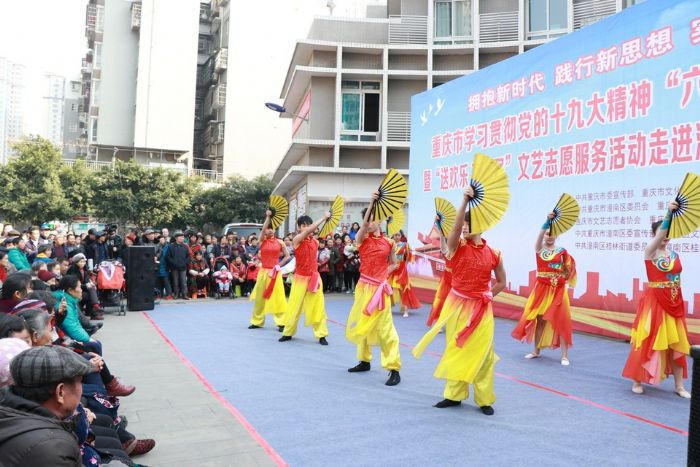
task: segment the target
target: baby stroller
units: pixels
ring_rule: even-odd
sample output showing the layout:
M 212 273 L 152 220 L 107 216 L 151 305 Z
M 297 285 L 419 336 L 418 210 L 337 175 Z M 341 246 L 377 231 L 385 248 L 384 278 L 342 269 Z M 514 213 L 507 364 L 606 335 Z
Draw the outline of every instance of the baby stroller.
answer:
M 215 263 L 214 270 L 212 277 L 214 280 L 214 297 L 217 299 L 224 297 L 234 298 L 233 286 L 232 279 L 233 281 L 233 276 L 229 270 L 229 262 L 224 258 L 218 258 L 213 262 Z
M 119 307 L 118 315 L 125 315 L 126 305 L 124 300 L 125 280 L 124 278 L 125 268 L 119 260 L 108 260 L 100 263 L 97 268 L 97 293 L 100 306 L 105 310 L 109 307 Z

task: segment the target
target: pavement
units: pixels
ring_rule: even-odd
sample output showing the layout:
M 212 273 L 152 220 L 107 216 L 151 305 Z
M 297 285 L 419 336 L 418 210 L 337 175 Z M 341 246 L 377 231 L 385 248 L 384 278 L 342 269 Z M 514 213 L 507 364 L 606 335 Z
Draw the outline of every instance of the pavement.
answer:
M 175 352 L 142 312 L 127 312 L 126 316 L 105 315 L 104 328 L 94 336 L 103 343 L 105 359 L 113 373 L 127 383 L 136 385 L 137 389 L 133 395 L 121 399 L 120 413 L 128 418 L 130 431 L 139 438 L 155 438 L 156 448 L 148 454 L 134 458 L 135 462 L 153 467 L 216 466 L 256 467 L 277 465 L 240 420 L 234 414 L 236 409 L 221 402 Z M 170 304 L 162 304 L 160 308 L 167 308 Z

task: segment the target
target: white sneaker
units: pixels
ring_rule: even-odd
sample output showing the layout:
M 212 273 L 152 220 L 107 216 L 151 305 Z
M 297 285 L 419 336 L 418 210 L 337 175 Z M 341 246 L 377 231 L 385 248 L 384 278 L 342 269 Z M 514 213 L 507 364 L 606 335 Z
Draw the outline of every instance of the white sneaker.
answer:
M 409 315 L 407 311 L 405 311 L 402 316 L 405 318 L 409 317 Z
M 562 358 L 561 361 L 561 365 L 565 366 L 569 366 L 570 364 L 568 358 Z
M 525 359 L 532 359 L 539 358 L 541 354 L 529 353 L 524 356 Z
M 679 396 L 685 399 L 691 399 L 691 395 L 685 388 L 681 387 L 682 388 L 676 388 L 675 393 Z
M 644 389 L 643 388 L 640 383 L 640 385 L 633 385 L 632 390 L 633 393 L 638 394 L 642 394 L 644 393 Z

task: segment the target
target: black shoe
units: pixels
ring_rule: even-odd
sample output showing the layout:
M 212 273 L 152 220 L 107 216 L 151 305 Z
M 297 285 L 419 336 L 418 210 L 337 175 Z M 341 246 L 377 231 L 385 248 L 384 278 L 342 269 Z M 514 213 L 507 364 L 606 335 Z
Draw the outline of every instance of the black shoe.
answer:
M 322 345 L 328 345 L 328 343 L 325 337 L 321 337 L 319 340 L 319 344 Z
M 483 414 L 489 416 L 494 415 L 494 409 L 490 406 L 481 406 L 480 408 Z
M 292 336 L 284 336 L 284 335 L 277 341 L 282 342 L 288 341 L 292 339 Z
M 280 325 L 279 327 L 278 325 L 278 332 L 283 332 L 285 327 L 284 325 Z
M 261 326 L 257 326 L 257 325 L 252 324 L 247 328 L 250 329 L 256 329 L 261 328 Z
M 347 370 L 349 372 L 361 372 L 368 371 L 372 368 L 370 362 L 362 361 L 360 361 L 356 366 Z
M 399 371 L 395 370 L 391 370 L 389 376 L 388 380 L 386 381 L 385 385 L 390 386 L 394 386 L 400 383 L 401 379 L 400 376 Z
M 448 407 L 461 405 L 461 401 L 456 401 L 448 399 L 445 399 L 441 401 L 434 405 L 434 407 L 439 408 L 444 408 Z

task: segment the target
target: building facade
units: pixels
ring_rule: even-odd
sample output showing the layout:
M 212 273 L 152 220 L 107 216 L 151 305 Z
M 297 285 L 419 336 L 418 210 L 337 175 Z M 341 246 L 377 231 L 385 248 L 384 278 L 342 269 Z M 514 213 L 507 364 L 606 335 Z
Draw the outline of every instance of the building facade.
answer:
M 115 159 L 126 160 L 133 159 L 146 166 L 168 168 L 188 174 L 192 168 L 193 128 L 197 60 L 198 6 L 197 1 L 181 1 L 175 9 L 169 2 L 151 0 L 89 0 L 86 12 L 86 34 L 89 50 L 82 63 L 82 88 L 79 109 L 82 143 L 86 148 L 87 158 L 95 166 L 111 164 Z
M 280 97 L 287 112 L 282 117 L 293 118 L 291 143 L 273 176 L 274 192 L 290 200 L 289 231 L 297 216 L 307 212 L 313 218 L 319 217 L 338 193 L 347 200 L 343 224 L 360 221 L 360 212 L 388 169 L 394 167 L 407 177 L 409 162 L 411 96 L 519 54 L 555 38 L 600 20 L 640 1 L 630 0 L 388 0 L 367 5 L 366 15 L 361 18 L 318 17 L 314 20 L 307 38 L 298 42 L 292 57 Z
M 20 139 L 24 134 L 25 123 L 23 114 L 25 99 L 25 90 L 26 68 L 22 65 L 10 61 L 4 58 L 0 57 L 0 164 L 4 164 L 11 153 L 12 144 Z
M 85 156 L 87 149 L 81 137 L 82 132 L 87 129 L 87 120 L 86 116 L 81 116 L 81 96 L 82 84 L 79 78 L 65 82 L 63 110 L 63 156 L 65 160 L 73 160 Z
M 39 133 L 61 149 L 63 146 L 63 137 L 65 93 L 65 77 L 51 73 L 45 73 L 43 79 L 44 94 L 42 96 L 43 102 Z

